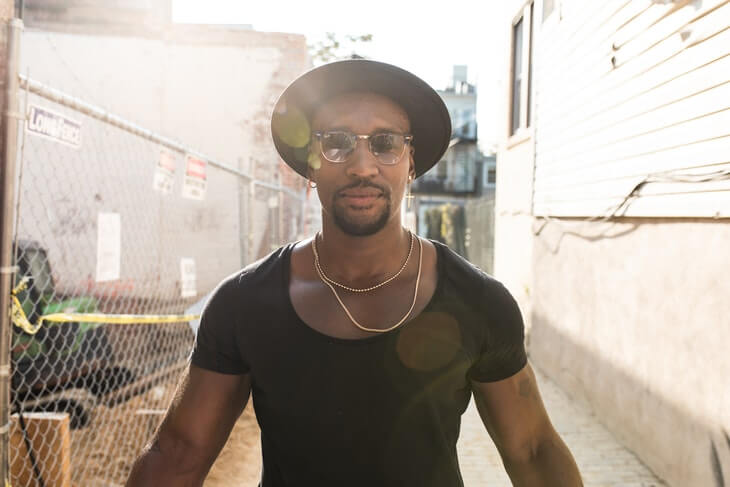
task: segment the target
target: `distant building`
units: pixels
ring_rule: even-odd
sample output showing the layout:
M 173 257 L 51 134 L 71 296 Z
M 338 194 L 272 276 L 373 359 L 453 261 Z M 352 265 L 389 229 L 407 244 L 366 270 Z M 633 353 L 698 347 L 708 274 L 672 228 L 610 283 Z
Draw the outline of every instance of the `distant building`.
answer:
M 59 31 L 79 32 L 79 28 L 89 30 L 102 30 L 108 34 L 131 33 L 145 35 L 165 29 L 171 20 L 171 1 L 156 0 L 152 1 L 146 0 L 23 0 L 23 20 L 26 26 Z
M 305 194 L 305 182 L 281 161 L 271 141 L 269 122 L 274 103 L 286 85 L 311 66 L 304 36 L 296 34 L 256 32 L 247 26 L 172 24 L 168 1 L 26 0 L 24 10 L 25 28 L 21 36 L 21 72 L 42 83 L 186 145 L 192 149 L 264 181 L 288 187 L 290 191 L 281 197 L 274 191 L 258 186 L 251 198 L 249 181 L 210 167 L 211 188 L 220 181 L 224 189 L 209 192 L 191 211 L 185 230 L 194 223 L 205 231 L 190 228 L 190 238 L 173 244 L 189 246 L 188 255 L 199 255 L 198 287 L 208 291 L 228 273 L 271 251 L 271 247 L 297 238 L 319 224 L 314 214 L 301 219 L 302 202 L 289 194 Z M 78 209 L 83 224 L 95 225 L 97 203 L 78 194 L 62 204 Z M 75 157 L 99 157 L 98 139 L 94 140 L 96 122 L 84 122 L 85 140 Z M 75 276 L 83 271 L 61 265 L 54 266 L 64 276 L 69 290 L 76 286 Z M 119 160 L 130 156 L 121 133 L 113 142 L 118 143 Z M 60 171 L 58 184 L 74 184 L 72 171 Z M 65 243 L 58 239 L 44 243 L 52 255 Z M 62 109 L 32 96 L 29 101 L 57 111 Z M 23 202 L 26 209 L 33 210 L 42 203 L 31 200 Z M 154 249 L 143 248 L 139 255 L 155 257 Z M 102 180 L 88 180 L 89 187 L 102 186 Z M 150 155 L 147 168 L 153 168 L 158 160 Z M 176 174 L 182 174 L 182 159 L 178 157 Z M 150 188 L 150 182 L 140 180 L 140 188 Z M 180 235 L 171 230 L 162 240 Z M 54 211 L 61 211 L 63 205 L 57 202 Z M 102 164 L 113 164 L 110 159 L 101 159 Z M 142 283 L 144 276 L 131 276 Z M 131 208 L 142 213 L 147 208 Z M 87 174 L 87 178 L 104 177 Z
M 452 123 L 452 138 L 450 147 L 442 160 L 413 184 L 412 191 L 420 195 L 445 195 L 462 197 L 482 195 L 491 188 L 484 183 L 483 172 L 489 168 L 484 166 L 484 158 L 477 146 L 477 127 L 476 116 L 477 94 L 476 86 L 467 82 L 467 73 L 466 66 L 454 66 L 453 80 L 451 86 L 438 92 L 448 107 Z
M 482 254 L 482 248 L 492 246 L 479 238 L 479 248 L 470 248 L 470 235 L 475 228 L 467 220 L 469 202 L 486 199 L 493 200 L 496 177 L 496 158 L 492 156 L 485 157 L 478 148 L 476 115 L 477 97 L 476 86 L 467 82 L 467 66 L 459 65 L 453 67 L 453 78 L 450 86 L 438 92 L 448 107 L 452 125 L 452 136 L 449 150 L 433 168 L 413 183 L 412 190 L 414 195 L 417 226 L 419 234 L 444 241 L 467 258 Z M 491 269 L 491 253 L 488 258 L 473 258 L 474 263 L 487 269 Z M 446 225 L 442 224 L 444 218 L 449 221 Z

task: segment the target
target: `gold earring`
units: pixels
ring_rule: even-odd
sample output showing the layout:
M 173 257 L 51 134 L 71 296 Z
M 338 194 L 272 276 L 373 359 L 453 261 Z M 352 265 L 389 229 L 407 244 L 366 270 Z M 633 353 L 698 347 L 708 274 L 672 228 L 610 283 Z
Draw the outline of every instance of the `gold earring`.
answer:
M 411 188 L 412 176 L 409 176 L 408 181 L 407 192 L 406 194 L 407 210 L 411 210 L 411 204 L 414 197 L 411 192 Z
M 311 189 L 315 189 L 317 188 L 317 184 L 313 182 L 314 181 L 308 179 L 308 185 Z

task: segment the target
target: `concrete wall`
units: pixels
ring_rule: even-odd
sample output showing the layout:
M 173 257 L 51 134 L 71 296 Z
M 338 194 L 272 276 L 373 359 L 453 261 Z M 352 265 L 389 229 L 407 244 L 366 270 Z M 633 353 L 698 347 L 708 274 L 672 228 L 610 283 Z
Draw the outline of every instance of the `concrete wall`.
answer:
M 28 28 L 23 36 L 21 72 L 53 87 L 100 106 L 148 128 L 173 137 L 215 158 L 243 169 L 255 169 L 265 161 L 267 179 L 271 179 L 278 170 L 278 160 L 268 133 L 268 122 L 273 103 L 285 86 L 309 66 L 304 37 L 300 35 L 228 30 L 224 27 L 176 26 L 154 38 L 102 35 L 96 32 L 60 32 Z
M 494 276 L 502 282 L 514 296 L 520 307 L 528 332 L 531 325 L 531 295 L 533 287 L 533 276 L 532 259 L 533 219 L 530 215 L 531 209 L 533 158 L 534 147 L 529 137 L 515 146 L 501 145 L 497 155 L 497 177 L 495 195 L 495 232 L 494 255 Z
M 730 264 L 730 224 L 703 220 L 630 220 L 609 226 L 596 224 L 581 227 L 579 233 L 586 236 L 604 234 L 597 238 L 578 237 L 555 224 L 548 224 L 534 244 L 534 285 L 530 352 L 534 361 L 569 391 L 588 400 L 599 418 L 654 471 L 673 486 L 721 486 L 730 480 L 730 389 L 728 385 L 730 330 L 730 280 L 726 277 Z
M 528 333 L 531 326 L 531 295 L 533 286 L 532 251 L 532 204 L 535 144 L 533 128 L 527 126 L 527 112 L 526 108 L 527 78 L 523 79 L 522 85 L 521 122 L 519 130 L 512 134 L 510 128 L 511 121 L 512 19 L 525 4 L 523 0 L 511 0 L 505 11 L 510 15 L 499 24 L 500 37 L 504 42 L 501 50 L 503 57 L 498 67 L 503 81 L 498 125 L 499 133 L 496 167 L 497 173 L 495 192 L 495 211 L 494 274 L 511 292 L 520 306 Z M 523 54 L 523 66 L 525 66 L 527 56 Z
M 122 286 L 115 286 L 113 292 L 147 298 L 179 295 L 179 257 L 193 257 L 197 262 L 198 294 L 205 294 L 223 277 L 271 248 L 272 242 L 299 232 L 289 224 L 295 221 L 301 204 L 286 213 L 287 225 L 278 225 L 270 210 L 271 190 L 261 190 L 249 201 L 248 181 L 209 165 L 206 200 L 194 201 L 180 197 L 184 159 L 178 154 L 173 193 L 164 196 L 152 191 L 152 180 L 160 147 L 33 96 L 29 100 L 83 122 L 81 149 L 72 149 L 29 135 L 26 150 L 27 177 L 23 181 L 20 236 L 40 241 L 48 250 L 62 289 L 70 293 L 100 291 L 94 281 L 97 213 L 120 212 L 122 221 Z M 21 73 L 111 112 L 266 181 L 290 185 L 294 190 L 303 188 L 304 181 L 279 177 L 283 169 L 268 130 L 270 113 L 277 96 L 290 81 L 310 65 L 303 36 L 237 30 L 224 27 L 173 26 L 145 37 L 134 33 L 105 35 L 98 25 L 80 25 L 75 32 L 30 28 L 23 34 Z

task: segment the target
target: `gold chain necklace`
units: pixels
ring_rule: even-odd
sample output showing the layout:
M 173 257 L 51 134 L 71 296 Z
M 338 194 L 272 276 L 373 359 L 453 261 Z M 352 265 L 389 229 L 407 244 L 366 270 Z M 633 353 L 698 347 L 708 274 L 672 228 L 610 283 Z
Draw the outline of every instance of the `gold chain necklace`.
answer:
M 371 291 L 387 284 L 397 278 L 403 271 L 407 265 L 414 246 L 414 237 L 413 233 L 409 231 L 410 237 L 410 247 L 406 258 L 402 266 L 394 275 L 382 282 L 373 286 L 365 288 L 353 288 L 337 282 L 326 275 L 320 263 L 316 242 L 318 234 L 316 234 L 312 242 L 312 246 L 314 257 L 314 261 L 317 272 L 321 275 L 323 279 L 329 283 L 351 292 L 359 293 Z
M 417 274 L 415 285 L 413 300 L 409 309 L 405 315 L 395 324 L 388 328 L 384 329 L 377 329 L 365 327 L 358 323 L 337 293 L 333 285 L 325 279 L 318 266 L 315 265 L 315 269 L 322 282 L 329 287 L 338 302 L 348 317 L 356 327 L 363 331 L 377 333 L 382 333 L 390 331 L 401 325 L 409 317 L 413 310 L 417 301 L 422 265 L 422 244 L 420 238 L 418 239 L 419 247 L 419 258 Z M 314 250 L 315 247 L 315 238 L 312 244 Z M 315 260 L 317 254 L 315 249 Z

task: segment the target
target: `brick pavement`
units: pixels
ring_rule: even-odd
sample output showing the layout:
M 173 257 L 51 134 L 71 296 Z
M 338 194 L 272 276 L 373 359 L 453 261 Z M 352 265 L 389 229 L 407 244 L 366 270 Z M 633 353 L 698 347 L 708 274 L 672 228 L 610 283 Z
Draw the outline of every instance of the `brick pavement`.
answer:
M 586 407 L 572 400 L 554 383 L 533 366 L 537 376 L 541 393 L 554 426 L 570 449 L 579 467 L 586 487 L 662 487 L 666 485 L 659 480 L 643 465 L 633 453 L 618 443 L 614 437 L 603 427 Z M 485 430 L 472 401 L 462 420 L 462 427 L 458 448 L 461 469 L 466 487 L 512 487 L 497 451 Z

